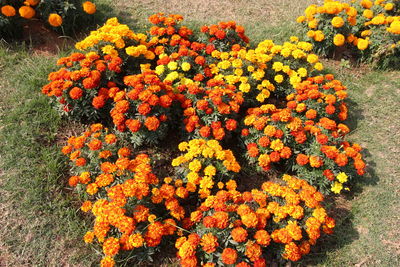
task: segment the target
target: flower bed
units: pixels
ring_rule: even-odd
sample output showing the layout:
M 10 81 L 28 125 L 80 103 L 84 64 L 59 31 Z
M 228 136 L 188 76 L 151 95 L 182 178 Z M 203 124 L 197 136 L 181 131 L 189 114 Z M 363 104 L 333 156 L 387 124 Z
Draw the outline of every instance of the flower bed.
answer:
M 85 199 L 81 209 L 94 215 L 93 227 L 84 237 L 85 242 L 101 244 L 104 254 L 101 265 L 108 266 L 134 258 L 149 258 L 166 245 L 174 243 L 181 266 L 220 266 L 234 264 L 241 266 L 265 266 L 269 261 L 284 260 L 297 261 L 307 254 L 323 233 L 331 233 L 335 224 L 323 206 L 324 194 L 339 193 L 350 188 L 366 170 L 359 145 L 349 143 L 345 139 L 350 130 L 344 123 L 347 118 L 346 87 L 331 74 L 322 75 L 323 66 L 311 51 L 313 46 L 294 37 L 280 45 L 268 39 L 254 47 L 250 47 L 244 28 L 234 22 L 222 22 L 216 25 L 203 26 L 198 34 L 181 24 L 183 18 L 178 15 L 166 15 L 159 13 L 148 18 L 153 25 L 147 33 L 135 33 L 114 17 L 75 46 L 79 51 L 59 60 L 60 70 L 49 74 L 49 83 L 41 89 L 61 113 L 71 119 L 93 124 L 80 136 L 70 138 L 61 151 L 69 158 L 71 175 L 69 182 Z M 157 173 L 152 155 L 135 152 L 168 141 L 167 137 L 181 141 L 177 149 L 169 148 L 168 153 L 174 155 L 181 152 L 177 157 L 165 159 L 175 168 L 165 177 Z M 259 189 L 247 182 L 248 174 L 265 181 Z M 239 192 L 238 185 L 247 188 Z

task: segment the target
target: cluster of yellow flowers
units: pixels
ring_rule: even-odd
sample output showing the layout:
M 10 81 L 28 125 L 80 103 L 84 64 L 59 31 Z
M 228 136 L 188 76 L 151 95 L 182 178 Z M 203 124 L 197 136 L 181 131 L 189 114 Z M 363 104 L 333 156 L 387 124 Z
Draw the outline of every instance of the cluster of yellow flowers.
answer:
M 186 151 L 185 154 L 173 159 L 172 166 L 176 167 L 180 167 L 185 176 L 184 181 L 187 182 L 186 189 L 190 192 L 195 192 L 199 185 L 199 194 L 200 198 L 205 198 L 211 194 L 211 190 L 214 186 L 214 181 L 222 180 L 222 175 L 228 175 L 230 171 L 236 173 L 240 171 L 240 166 L 233 154 L 232 150 L 224 150 L 217 140 L 194 139 L 187 142 L 181 142 L 178 147 L 180 151 Z
M 336 47 L 343 46 L 347 44 L 351 47 L 355 47 L 360 51 L 369 50 L 373 54 L 382 49 L 397 49 L 400 45 L 400 25 L 399 2 L 389 0 L 379 0 L 373 1 L 369 0 L 351 1 L 351 3 L 338 1 L 325 0 L 323 5 L 318 6 L 314 4 L 306 8 L 304 16 L 298 17 L 297 22 L 302 24 L 309 29 L 307 35 L 320 51 L 328 55 L 334 51 Z M 394 53 L 389 51 L 387 53 Z

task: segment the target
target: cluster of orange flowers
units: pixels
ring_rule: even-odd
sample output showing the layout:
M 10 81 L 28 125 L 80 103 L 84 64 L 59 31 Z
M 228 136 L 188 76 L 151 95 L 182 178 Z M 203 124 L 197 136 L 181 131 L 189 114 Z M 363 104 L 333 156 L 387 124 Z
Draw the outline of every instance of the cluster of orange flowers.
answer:
M 123 63 L 122 59 L 118 57 L 113 57 L 109 55 L 101 56 L 98 53 L 92 52 L 85 54 L 79 53 L 73 53 L 67 57 L 60 58 L 56 64 L 64 66 L 60 70 L 50 73 L 48 78 L 50 82 L 42 87 L 42 93 L 50 97 L 55 97 L 58 101 L 62 110 L 77 118 L 95 120 L 104 116 L 103 110 L 110 110 L 110 104 L 115 96 L 120 90 L 115 82 L 110 81 L 122 71 L 121 67 Z M 108 83 L 106 77 L 110 78 Z
M 330 0 L 325 0 L 323 5 L 311 5 L 304 11 L 305 15 L 298 18 L 296 22 L 303 23 L 309 30 L 307 33 L 308 38 L 313 42 L 319 51 L 327 55 L 334 53 L 337 47 L 347 46 L 350 50 L 356 48 L 355 55 L 361 55 L 363 60 L 370 60 L 376 57 L 379 59 L 383 57 L 398 57 L 400 49 L 400 5 L 398 1 L 386 0 L 378 0 L 374 1 L 368 0 L 355 0 L 350 3 Z M 358 53 L 363 50 L 365 53 Z
M 68 155 L 74 166 L 72 170 L 76 175 L 71 176 L 69 180 L 70 186 L 83 186 L 89 199 L 82 204 L 81 210 L 85 212 L 91 211 L 95 218 L 93 229 L 85 234 L 84 239 L 85 243 L 91 243 L 96 239 L 102 245 L 105 256 L 102 261 L 102 266 L 114 266 L 114 257 L 120 251 L 127 251 L 147 247 L 158 247 L 162 241 L 163 236 L 169 236 L 176 233 L 176 222 L 183 219 L 185 213 L 184 208 L 180 206 L 178 199 L 186 197 L 188 193 L 182 185 L 182 181 L 177 180 L 174 184 L 170 184 L 172 179 L 168 177 L 161 181 L 153 174 L 150 157 L 145 154 L 140 154 L 133 157 L 132 152 L 128 147 L 120 147 L 118 138 L 113 134 L 109 133 L 107 128 L 100 124 L 94 124 L 82 136 L 69 138 L 67 145 L 63 147 L 62 152 Z M 81 165 L 80 161 L 86 163 Z
M 128 88 L 124 91 L 117 92 L 114 98 L 115 104 L 110 113 L 114 123 L 118 130 L 123 131 L 127 128 L 133 133 L 136 133 L 140 131 L 145 135 L 149 132 L 165 133 L 167 130 L 159 131 L 160 124 L 164 124 L 164 128 L 167 128 L 166 123 L 169 118 L 170 108 L 175 97 L 172 87 L 163 83 L 155 73 L 149 69 L 150 70 L 144 70 L 142 74 L 124 76 L 124 82 L 127 87 Z M 157 137 L 157 139 L 161 139 L 161 137 Z
M 190 215 L 190 219 L 193 224 L 190 235 L 178 238 L 175 244 L 182 266 L 193 267 L 200 265 L 205 266 L 217 266 L 216 262 L 222 261 L 223 264 L 239 266 L 266 266 L 267 262 L 265 256 L 276 252 L 271 250 L 269 246 L 277 246 L 283 248 L 282 257 L 296 262 L 304 255 L 310 253 L 310 248 L 320 236 L 322 231 L 331 234 L 336 222 L 329 217 L 321 204 L 323 197 L 316 189 L 303 180 L 284 174 L 283 179 L 287 185 L 283 186 L 271 182 L 267 182 L 262 185 L 261 190 L 255 189 L 241 193 L 236 190 L 236 182 L 232 180 L 220 186 L 220 190 L 214 195 L 208 196 L 202 204 Z
M 323 196 L 305 181 L 288 175 L 282 176 L 287 186 L 269 182 L 263 184 L 261 190 L 254 189 L 250 192 L 239 192 L 235 181 L 221 178 L 231 177 L 241 169 L 230 150 L 223 150 L 218 141 L 197 139 L 181 143 L 178 148 L 186 153 L 172 161 L 172 166 L 179 166 L 181 174 L 174 178 L 168 177 L 161 180 L 152 172 L 151 159 L 146 153 L 134 156 L 131 149 L 121 145 L 121 140 L 101 124 L 94 124 L 80 136 L 70 137 L 62 150 L 72 163 L 69 185 L 85 190 L 87 200 L 81 206 L 82 212 L 91 212 L 95 218 L 93 228 L 84 235 L 85 243 L 97 243 L 101 244 L 104 255 L 100 266 L 114 266 L 116 257 L 124 251 L 139 249 L 143 250 L 160 247 L 164 236 L 175 237 L 179 257 L 183 266 L 195 266 L 201 262 L 207 266 L 214 266 L 219 256 L 224 264 L 241 264 L 238 266 L 265 266 L 264 252 L 272 241 L 284 247 L 283 258 L 296 261 L 309 252 L 310 248 L 320 236 L 321 230 L 330 234 L 335 223 L 327 215 L 321 204 Z M 204 200 L 188 217 L 183 203 L 192 194 Z M 209 258 L 201 253 L 215 254 L 217 258 Z M 185 238 L 183 230 L 192 232 Z M 228 238 L 231 242 L 220 243 Z
M 335 179 L 342 171 L 351 177 L 340 184 L 343 184 L 357 175 L 364 175 L 366 166 L 361 155 L 361 147 L 356 144 L 352 145 L 342 139 L 351 130 L 340 121 L 347 119 L 347 107 L 343 100 L 347 97 L 346 88 L 330 74 L 324 76 L 311 77 L 296 86 L 295 91 L 287 96 L 287 107 L 279 109 L 275 105 L 269 104 L 248 110 L 244 123 L 247 128 L 242 129 L 242 138 L 247 146 L 247 152 L 250 162 L 256 163 L 264 170 L 269 170 L 273 164 L 282 161 L 292 166 L 302 178 L 308 180 L 324 192 L 331 190 L 336 193 L 341 192 Z M 319 178 L 316 182 L 315 176 Z
M 26 19 L 31 19 L 35 17 L 39 12 L 39 17 L 43 18 L 47 15 L 47 21 L 51 26 L 56 27 L 60 27 L 63 23 L 63 17 L 68 15 L 59 10 L 64 10 L 63 6 L 56 6 L 60 4 L 47 3 L 47 1 L 35 0 L 27 0 L 25 1 L 2 1 L 2 5 L 0 10 L 2 15 L 7 18 L 11 19 L 12 18 L 17 17 L 17 10 L 20 17 Z M 69 6 L 69 8 L 81 6 L 82 11 L 88 14 L 94 14 L 96 11 L 96 6 L 93 2 L 87 1 L 83 2 L 79 0 L 70 0 L 66 2 Z M 47 14 L 48 9 L 56 12 Z

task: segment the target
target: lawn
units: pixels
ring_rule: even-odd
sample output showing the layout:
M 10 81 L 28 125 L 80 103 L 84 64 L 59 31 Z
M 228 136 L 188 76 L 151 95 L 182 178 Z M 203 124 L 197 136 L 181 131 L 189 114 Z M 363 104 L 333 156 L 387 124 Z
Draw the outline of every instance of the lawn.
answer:
M 40 88 L 47 82 L 47 74 L 55 69 L 56 59 L 67 52 L 47 53 L 38 52 L 27 44 L 25 46 L 1 43 L 0 51 L 0 210 L 3 215 L 0 219 L 0 266 L 96 266 L 102 254 L 81 242 L 85 226 L 91 222 L 79 211 L 80 201 L 79 196 L 73 194 L 67 184 L 66 162 L 58 151 L 67 138 L 59 132 L 74 133 L 81 127 L 60 118 L 57 112 L 52 109 L 47 98 L 40 93 Z M 400 112 L 398 108 L 400 101 L 400 71 L 375 71 L 366 66 L 350 66 L 344 62 L 325 60 L 325 66 L 348 87 L 351 113 L 349 118 L 351 129 L 350 140 L 362 145 L 368 165 L 368 171 L 359 187 L 347 195 L 330 200 L 331 211 L 337 222 L 334 234 L 321 240 L 311 254 L 295 265 L 326 266 L 400 266 L 400 232 L 399 227 L 400 187 L 396 180 L 400 174 Z M 254 43 L 267 39 L 281 41 L 301 32 L 294 19 L 313 1 L 304 0 L 296 1 L 246 1 L 238 0 L 226 1 L 170 1 L 146 0 L 140 1 L 124 0 L 113 3 L 114 15 L 120 16 L 122 21 L 129 22 L 135 30 L 147 29 L 147 16 L 159 12 L 183 14 L 188 26 L 195 27 L 220 21 L 233 20 L 245 27 L 250 40 Z M 174 259 L 165 259 L 162 266 L 174 266 Z

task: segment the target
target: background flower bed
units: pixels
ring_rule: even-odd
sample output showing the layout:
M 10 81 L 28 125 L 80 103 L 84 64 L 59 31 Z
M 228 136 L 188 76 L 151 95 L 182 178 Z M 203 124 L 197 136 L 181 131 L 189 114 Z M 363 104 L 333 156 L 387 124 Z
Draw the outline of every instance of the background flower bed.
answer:
M 374 216 L 370 216 L 378 211 L 367 209 L 361 209 L 356 207 L 363 207 L 361 206 L 372 204 L 366 200 L 376 195 L 379 195 L 378 202 L 374 202 L 373 207 L 378 207 L 382 200 L 389 203 L 391 202 L 390 198 L 384 197 L 384 191 L 371 191 L 368 189 L 365 191 L 351 203 L 355 207 L 354 212 L 357 219 L 352 221 L 357 225 L 358 233 L 360 233 L 360 238 L 354 240 L 354 234 L 347 218 L 341 221 L 342 231 L 336 235 L 339 235 L 333 239 L 333 243 L 338 242 L 336 247 L 341 247 L 341 244 L 352 241 L 352 250 L 344 249 L 335 250 L 327 254 L 330 259 L 330 264 L 334 264 L 341 261 L 349 263 L 349 259 L 354 259 L 359 256 L 358 261 L 354 260 L 354 262 L 361 262 L 365 260 L 364 256 L 364 252 L 357 253 L 357 255 L 353 254 L 354 250 L 358 251 L 358 245 L 367 240 L 373 236 L 376 236 L 379 242 L 373 242 L 373 245 L 378 247 L 383 245 L 380 235 L 381 230 L 377 229 L 375 230 L 364 223 L 369 220 L 373 220 Z M 374 146 L 367 140 L 371 140 L 369 136 L 373 137 L 374 133 L 363 128 L 371 123 L 376 123 L 384 125 L 389 122 L 386 119 L 388 113 L 382 111 L 378 113 L 374 112 L 378 107 L 374 103 L 375 96 L 379 96 L 376 94 L 382 94 L 383 99 L 390 99 L 390 94 L 386 94 L 381 91 L 374 91 L 373 87 L 367 87 L 368 83 L 372 82 L 377 83 L 381 82 L 379 76 L 384 75 L 388 80 L 393 79 L 393 82 L 386 82 L 391 85 L 389 89 L 389 85 L 386 90 L 390 89 L 397 84 L 395 83 L 396 73 L 387 74 L 377 73 L 362 76 L 368 80 L 358 87 L 360 83 L 356 81 L 347 80 L 346 83 L 358 92 L 362 92 L 366 90 L 367 95 L 351 95 L 352 98 L 357 100 L 358 103 L 369 103 L 373 104 L 374 109 L 370 109 L 364 114 L 369 120 L 358 122 L 361 128 L 355 135 L 361 135 L 361 129 L 367 130 L 366 134 L 362 134 L 360 138 L 366 142 L 369 148 L 379 152 L 379 146 Z M 389 166 L 382 165 L 384 161 L 376 161 L 381 168 L 377 169 L 379 173 L 383 174 L 385 171 L 389 171 Z M 386 177 L 388 178 L 387 182 L 379 183 L 378 187 L 383 186 L 383 187 L 389 185 L 390 177 L 394 177 L 389 172 L 385 172 L 389 175 L 380 175 L 380 177 Z M 390 131 L 388 127 L 381 127 L 378 129 L 388 135 Z M 372 262 L 376 262 L 378 258 L 373 257 L 372 259 L 366 259 Z M 337 257 L 339 253 L 347 255 L 349 257 Z M 377 113 L 379 116 L 379 120 L 374 119 Z M 390 240 L 384 239 L 387 244 L 390 244 Z M 388 160 L 395 160 L 395 156 Z M 395 102 L 395 97 L 391 99 Z M 389 209 L 393 207 L 385 206 Z M 370 214 L 366 217 L 364 215 L 366 214 Z M 365 229 L 368 229 L 369 235 Z M 15 59 L 15 63 L 19 59 Z M 26 65 L 26 61 L 24 61 L 24 65 Z M 396 146 L 392 142 L 394 148 Z M 342 204 L 342 208 L 346 206 Z M 390 148 L 385 150 L 390 151 Z M 384 157 L 388 155 L 381 155 Z M 358 228 L 362 226 L 365 228 Z

